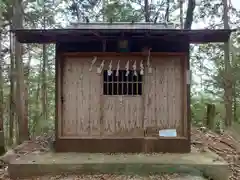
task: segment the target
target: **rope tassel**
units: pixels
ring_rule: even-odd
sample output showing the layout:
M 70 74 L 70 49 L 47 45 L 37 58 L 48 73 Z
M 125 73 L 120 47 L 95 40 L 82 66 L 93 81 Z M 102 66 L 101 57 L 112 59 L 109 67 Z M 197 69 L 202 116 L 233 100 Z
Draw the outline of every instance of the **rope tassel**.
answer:
M 112 74 L 112 59 L 109 65 L 108 76 L 111 76 Z
M 89 71 L 92 71 L 92 67 L 95 63 L 97 59 L 96 55 L 95 57 L 94 55 L 92 62 L 91 63 L 91 67 L 90 65 Z
M 119 59 L 117 66 L 116 72 L 116 76 L 119 76 L 120 63 L 120 61 Z
M 126 66 L 125 65 L 126 71 L 125 77 L 126 76 L 130 75 L 129 74 L 129 61 L 128 59 Z
M 103 60 L 100 66 L 99 68 L 98 66 L 97 73 L 99 73 L 99 75 L 102 71 L 104 67 L 105 60 Z
M 148 56 L 147 60 L 148 72 L 151 73 L 152 73 L 152 68 L 150 64 L 150 60 L 151 48 L 148 50 Z
M 135 61 L 132 67 L 133 67 L 134 72 L 134 76 L 137 76 L 137 73 L 136 68 L 137 70 L 136 59 Z
M 143 75 L 144 75 L 144 70 L 143 59 L 140 64 L 140 74 Z

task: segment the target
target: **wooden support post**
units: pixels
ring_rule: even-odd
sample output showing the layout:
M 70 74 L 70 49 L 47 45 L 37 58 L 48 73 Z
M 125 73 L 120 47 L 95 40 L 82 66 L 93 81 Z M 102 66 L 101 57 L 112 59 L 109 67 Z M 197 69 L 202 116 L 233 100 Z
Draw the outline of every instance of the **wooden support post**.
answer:
M 215 123 L 216 109 L 214 104 L 207 104 L 207 114 L 206 123 L 206 127 L 210 129 L 214 129 L 215 127 Z

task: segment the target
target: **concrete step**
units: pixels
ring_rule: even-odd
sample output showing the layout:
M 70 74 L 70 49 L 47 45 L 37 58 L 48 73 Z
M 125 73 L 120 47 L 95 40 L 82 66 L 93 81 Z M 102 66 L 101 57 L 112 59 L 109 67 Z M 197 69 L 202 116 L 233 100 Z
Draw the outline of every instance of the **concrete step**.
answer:
M 115 174 L 134 175 L 147 176 L 151 174 L 172 173 L 182 173 L 200 177 L 203 176 L 207 176 L 217 180 L 227 180 L 230 174 L 227 163 L 225 161 L 215 154 L 210 152 L 201 153 L 195 152 L 196 153 L 182 154 L 116 154 L 112 155 L 106 154 L 70 153 L 54 153 L 34 154 L 30 154 L 11 161 L 8 168 L 9 174 L 12 179 L 22 178 L 45 175 L 55 175 L 63 173 L 78 174 Z

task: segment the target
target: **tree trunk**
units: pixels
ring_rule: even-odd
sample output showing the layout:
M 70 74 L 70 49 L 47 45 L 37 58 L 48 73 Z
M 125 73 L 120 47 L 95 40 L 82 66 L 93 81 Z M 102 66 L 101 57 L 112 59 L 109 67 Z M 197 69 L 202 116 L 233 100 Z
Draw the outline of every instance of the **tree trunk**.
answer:
M 149 5 L 149 1 L 148 0 L 144 0 L 144 10 L 145 22 L 150 22 L 150 16 Z
M 43 58 L 42 75 L 42 112 L 44 123 L 42 124 L 44 124 L 43 130 L 45 131 L 47 127 L 45 124 L 47 124 L 48 115 L 47 100 L 47 81 L 46 70 L 48 62 L 47 55 L 47 45 L 45 44 L 43 44 Z M 46 7 L 44 2 L 43 11 L 43 27 L 45 30 L 46 26 Z
M 16 112 L 15 103 L 15 79 L 14 72 L 15 64 L 13 52 L 12 42 L 13 36 L 12 38 L 12 33 L 10 33 L 10 55 L 11 63 L 10 65 L 11 67 L 9 75 L 10 82 L 10 86 L 9 101 L 10 99 L 9 108 L 9 127 L 8 131 L 9 135 L 8 142 L 8 146 L 10 146 L 10 148 L 13 144 L 13 133 L 15 117 L 15 110 Z
M 166 22 L 169 22 L 169 12 L 170 4 L 170 0 L 167 0 L 166 3 L 167 3 L 166 6 L 165 19 Z
M 0 155 L 4 154 L 5 153 L 5 149 L 4 132 L 4 107 L 3 90 L 3 62 L 4 62 L 2 58 L 2 47 L 1 49 L 2 41 L 2 19 L 0 18 Z M 2 13 L 0 12 L 0 17 Z M 1 11 L 1 8 L 0 10 Z
M 184 25 L 184 29 L 191 29 L 192 24 L 193 20 L 194 11 L 196 3 L 195 4 L 195 0 L 188 0 L 187 14 L 186 17 Z
M 225 125 L 226 127 L 231 126 L 232 122 L 232 87 L 232 75 L 231 70 L 232 72 L 231 64 L 229 56 L 229 42 L 225 42 L 224 45 L 224 63 L 225 69 L 224 88 L 224 101 L 226 113 L 225 114 Z M 224 25 L 224 29 L 229 29 L 229 25 L 228 8 L 228 4 L 227 0 L 223 0 L 223 6 L 224 10 L 223 17 Z
M 34 132 L 32 132 L 34 136 L 37 134 L 39 134 L 39 132 L 37 128 L 38 128 L 40 117 L 40 109 L 41 107 L 39 105 L 40 96 L 40 92 L 41 88 L 40 89 L 41 80 L 40 75 L 39 73 L 38 80 L 36 94 L 35 106 L 34 108 L 35 110 L 33 120 L 33 124 L 32 131 Z M 42 68 L 42 64 L 40 62 L 39 68 L 39 72 L 41 72 Z
M 183 21 L 183 0 L 180 0 L 180 28 L 183 29 L 184 28 Z
M 28 139 L 30 138 L 30 134 L 28 126 L 28 112 L 29 108 L 28 103 L 29 105 L 28 94 L 29 80 L 29 76 L 31 63 L 32 57 L 31 58 L 31 54 L 29 51 L 28 56 L 28 61 L 26 65 L 25 67 L 24 65 L 24 80 L 25 78 L 24 82 L 25 81 L 24 85 L 25 101 L 25 109 L 24 113 L 26 114 L 24 114 L 25 120 L 25 128 L 27 128 L 26 130 L 28 134 Z
M 233 87 L 233 118 L 236 123 L 238 121 L 237 112 L 237 100 L 236 85 L 236 80 L 234 80 Z
M 22 47 L 20 43 L 16 40 L 15 41 L 15 49 L 16 77 L 16 100 L 17 98 L 16 105 L 18 122 L 19 136 L 19 141 L 16 143 L 19 144 L 29 139 L 28 134 L 28 124 L 27 117 L 25 117 L 25 101 L 26 97 L 25 96 L 24 77 L 24 69 L 22 57 Z M 13 28 L 22 28 L 23 24 L 22 9 L 22 0 L 15 0 L 14 7 L 14 9 Z
M 48 118 L 47 105 L 47 84 L 46 75 L 47 59 L 47 48 L 45 44 L 43 46 L 43 59 L 42 74 L 42 108 L 43 120 L 46 122 Z

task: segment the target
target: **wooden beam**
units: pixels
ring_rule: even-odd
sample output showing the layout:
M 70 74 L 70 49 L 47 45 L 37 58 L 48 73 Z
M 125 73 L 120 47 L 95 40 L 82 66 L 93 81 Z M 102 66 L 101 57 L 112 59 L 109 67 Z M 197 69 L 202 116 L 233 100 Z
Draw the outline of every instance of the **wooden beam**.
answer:
M 66 52 L 62 54 L 62 55 L 66 57 L 77 57 L 75 56 L 81 57 L 98 56 L 102 57 L 121 56 L 147 56 L 140 52 L 133 52 L 127 53 L 107 52 Z M 186 57 L 186 53 L 178 52 L 152 52 L 151 55 L 152 56 L 166 57 L 167 56 Z

